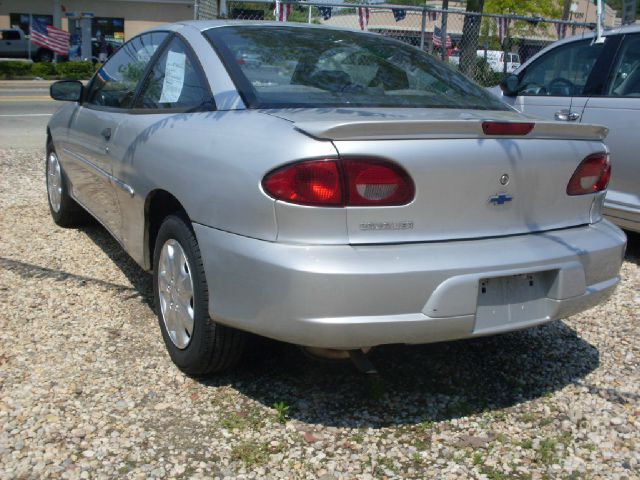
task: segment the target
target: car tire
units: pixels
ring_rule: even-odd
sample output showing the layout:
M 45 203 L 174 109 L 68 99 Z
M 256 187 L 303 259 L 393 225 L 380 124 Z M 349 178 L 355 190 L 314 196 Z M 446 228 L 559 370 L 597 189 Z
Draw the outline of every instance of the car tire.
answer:
M 209 294 L 200 250 L 189 220 L 183 215 L 174 214 L 167 217 L 160 226 L 155 243 L 153 262 L 154 271 L 153 275 L 154 297 L 160 327 L 166 347 L 174 364 L 188 375 L 201 376 L 225 370 L 234 366 L 240 361 L 244 352 L 248 334 L 232 328 L 218 324 L 211 319 L 208 312 L 208 304 Z
M 46 151 L 45 170 L 47 195 L 50 213 L 54 221 L 58 226 L 65 227 L 74 227 L 82 224 L 86 219 L 86 213 L 82 208 L 69 194 L 66 176 L 51 140 L 48 140 Z

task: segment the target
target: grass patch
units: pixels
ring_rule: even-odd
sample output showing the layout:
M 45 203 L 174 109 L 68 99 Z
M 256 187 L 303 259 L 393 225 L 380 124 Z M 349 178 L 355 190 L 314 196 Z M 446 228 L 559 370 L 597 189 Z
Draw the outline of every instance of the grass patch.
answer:
M 262 443 L 251 441 L 244 442 L 232 448 L 231 455 L 232 460 L 243 462 L 247 467 L 251 467 L 268 463 L 269 455 L 281 452 L 285 447 L 281 444 L 274 446 L 267 443 Z
M 554 463 L 557 459 L 555 453 L 555 449 L 557 445 L 557 440 L 550 438 L 545 438 L 540 444 L 538 452 L 541 462 L 546 465 L 550 465 Z
M 527 412 L 522 415 L 521 414 L 520 420 L 523 422 L 528 423 L 532 423 L 534 422 L 536 418 L 535 414 L 534 414 L 530 412 Z
M 519 446 L 523 448 L 524 449 L 532 449 L 533 447 L 533 443 L 531 439 L 525 439 L 519 443 Z

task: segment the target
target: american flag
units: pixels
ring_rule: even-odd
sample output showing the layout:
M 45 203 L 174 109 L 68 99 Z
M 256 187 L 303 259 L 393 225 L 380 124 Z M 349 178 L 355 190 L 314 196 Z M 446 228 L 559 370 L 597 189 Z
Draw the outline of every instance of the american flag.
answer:
M 392 11 L 394 18 L 396 22 L 400 21 L 406 18 L 406 11 L 405 9 L 401 9 L 393 8 Z
M 433 41 L 433 45 L 436 47 L 442 47 L 442 33 L 440 28 L 436 26 L 434 26 Z M 450 35 L 447 34 L 446 43 L 446 48 L 450 48 L 452 47 L 452 43 Z
M 498 17 L 496 19 L 498 35 L 500 44 L 503 44 L 508 35 L 508 30 L 510 22 L 510 18 Z
M 276 21 L 286 22 L 288 17 L 291 13 L 291 4 L 283 4 L 282 2 L 276 1 L 275 6 L 274 14 Z
M 321 16 L 322 16 L 324 20 L 328 20 L 331 18 L 332 14 L 332 7 L 323 7 L 319 6 L 318 8 Z
M 366 30 L 369 22 L 370 12 L 368 8 L 364 7 L 358 7 L 357 9 L 359 22 L 361 30 Z
M 69 51 L 69 40 L 70 34 L 64 30 L 48 25 L 44 22 L 33 18 L 31 30 L 31 42 L 37 45 L 48 48 L 56 53 L 63 55 L 67 55 Z
M 556 29 L 558 36 L 559 39 L 561 39 L 565 37 L 566 35 L 567 24 L 561 23 L 556 23 Z

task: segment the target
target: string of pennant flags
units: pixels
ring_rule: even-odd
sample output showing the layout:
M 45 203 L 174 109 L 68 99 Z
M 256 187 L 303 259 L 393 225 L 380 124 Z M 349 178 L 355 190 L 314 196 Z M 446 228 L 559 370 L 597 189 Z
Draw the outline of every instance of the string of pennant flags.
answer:
M 291 13 L 291 3 L 285 3 L 281 1 L 275 1 L 274 16 L 277 21 L 286 22 Z M 371 9 L 365 6 L 356 6 L 359 25 L 361 30 L 366 30 L 369 23 Z M 328 6 L 317 6 L 318 9 L 324 21 L 329 20 L 332 16 L 334 7 Z M 399 22 L 405 19 L 407 14 L 407 10 L 400 8 L 391 8 L 395 21 Z M 427 19 L 433 22 L 437 21 L 439 14 L 435 11 L 427 11 Z M 451 40 L 448 36 L 447 43 L 450 45 Z
M 426 21 L 434 23 L 433 36 L 433 46 L 442 48 L 442 36 L 441 29 L 435 24 L 440 16 L 440 12 L 436 10 L 426 10 Z M 496 25 L 496 32 L 501 44 L 509 37 L 509 30 L 512 18 L 506 17 L 495 17 Z M 292 4 L 276 0 L 274 10 L 274 16 L 276 21 L 287 22 L 292 10 Z M 353 5 L 356 9 L 360 30 L 366 31 L 370 22 L 371 10 L 369 7 L 362 5 Z M 342 7 L 323 6 L 317 5 L 320 16 L 326 21 L 332 17 L 335 8 L 340 8 Z M 407 16 L 407 10 L 403 8 L 390 8 L 395 21 L 398 22 L 405 20 Z M 565 38 L 567 30 L 567 23 L 557 22 L 555 27 L 558 38 Z M 445 43 L 446 48 L 452 48 L 452 40 L 448 34 Z

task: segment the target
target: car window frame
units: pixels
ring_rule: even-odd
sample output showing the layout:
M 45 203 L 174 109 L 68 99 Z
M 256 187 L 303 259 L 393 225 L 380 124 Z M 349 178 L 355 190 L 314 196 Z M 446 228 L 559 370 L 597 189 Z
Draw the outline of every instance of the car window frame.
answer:
M 172 38 L 174 32 L 167 30 L 154 30 L 143 32 L 133 37 L 128 41 L 123 43 L 116 51 L 114 51 L 107 61 L 111 60 L 125 45 L 141 36 L 153 33 L 165 33 L 168 35 L 160 44 L 149 60 L 136 86 L 132 100 L 132 105 L 136 100 L 140 86 L 140 82 L 145 79 L 149 71 L 150 66 L 153 65 L 159 51 L 162 51 L 168 40 L 168 39 Z M 96 80 L 98 71 L 96 71 L 84 89 L 83 98 L 81 104 L 83 107 L 94 110 L 117 113 L 126 113 L 130 111 L 131 107 L 114 107 L 98 105 L 88 102 L 88 95 L 93 85 Z
M 615 53 L 612 57 L 611 63 L 607 77 L 604 86 L 602 94 L 597 97 L 602 98 L 607 98 L 628 99 L 639 98 L 621 95 L 610 95 L 605 93 L 609 91 L 611 84 L 615 78 L 616 74 L 615 69 L 618 65 L 618 61 L 623 53 L 623 47 L 627 38 L 630 37 L 640 38 L 640 32 L 636 32 L 632 33 L 628 33 L 615 35 L 619 37 L 618 47 Z
M 343 108 L 346 103 L 326 104 L 316 105 L 296 103 L 282 103 L 276 106 L 261 104 L 257 97 L 253 92 L 253 88 L 249 80 L 238 66 L 232 53 L 216 33 L 226 28 L 240 27 L 239 23 L 220 26 L 212 27 L 202 30 L 201 34 L 213 49 L 224 68 L 246 108 L 259 110 L 264 109 L 316 108 Z M 354 103 L 349 105 L 353 108 L 449 108 L 447 107 L 431 107 L 406 105 L 392 106 L 386 104 L 374 105 L 376 104 L 359 105 Z M 422 51 L 416 47 L 390 37 L 384 37 L 385 41 Z M 277 25 L 265 25 L 251 24 L 241 28 L 277 28 Z M 352 32 L 362 35 L 379 35 L 369 32 Z M 469 78 L 465 79 L 480 89 L 484 89 Z M 486 109 L 486 111 L 502 111 L 499 107 L 494 109 Z M 292 28 L 310 28 L 297 25 Z M 455 107 L 459 108 L 469 108 L 467 107 Z M 503 111 L 508 111 L 509 107 Z M 449 68 L 446 64 L 445 68 Z
M 97 71 L 84 89 L 84 97 L 80 105 L 89 109 L 114 113 L 131 114 L 186 113 L 193 112 L 216 111 L 217 109 L 214 96 L 207 76 L 198 56 L 193 48 L 186 38 L 178 32 L 167 30 L 151 30 L 132 37 L 130 41 L 149 33 L 167 33 L 166 37 L 160 44 L 151 57 L 143 72 L 137 84 L 132 98 L 131 105 L 135 105 L 138 101 L 144 84 L 158 61 L 168 47 L 173 38 L 178 37 L 182 42 L 194 61 L 194 65 L 200 76 L 206 89 L 210 101 L 199 107 L 175 108 L 136 108 L 132 106 L 122 108 L 97 105 L 88 102 L 86 98 L 96 77 Z M 109 58 L 111 58 L 128 42 L 124 42 L 112 54 Z
M 184 107 L 166 108 L 162 107 L 154 108 L 129 107 L 128 113 L 135 114 L 181 113 L 198 112 L 217 111 L 215 100 L 208 78 L 198 56 L 193 48 L 186 38 L 177 32 L 172 32 L 159 47 L 153 56 L 143 74 L 135 90 L 132 105 L 136 105 L 140 99 L 144 85 L 161 57 L 162 57 L 174 38 L 178 38 L 182 43 L 194 66 L 206 90 L 209 100 L 205 103 L 197 107 Z
M 581 98 L 586 97 L 601 96 L 605 89 L 610 70 L 612 67 L 613 59 L 616 55 L 620 42 L 621 35 L 607 35 L 603 48 L 596 60 L 587 78 L 582 94 L 576 95 L 561 96 L 557 95 L 530 95 L 524 94 L 520 91 L 516 92 L 518 97 L 547 98 Z M 591 38 L 582 38 L 569 42 L 563 43 L 557 46 L 541 55 L 523 69 L 517 74 L 518 80 L 518 89 L 526 72 L 549 54 L 560 48 L 568 47 L 574 44 L 581 43 L 589 43 L 593 44 L 596 40 L 595 36 Z

